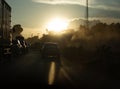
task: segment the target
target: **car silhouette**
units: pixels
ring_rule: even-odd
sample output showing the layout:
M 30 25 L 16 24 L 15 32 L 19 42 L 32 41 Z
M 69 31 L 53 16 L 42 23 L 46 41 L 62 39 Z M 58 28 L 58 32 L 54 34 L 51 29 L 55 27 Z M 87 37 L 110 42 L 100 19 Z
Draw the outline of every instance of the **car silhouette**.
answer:
M 41 55 L 43 59 L 60 59 L 60 50 L 57 43 L 49 42 L 45 42 L 47 43 L 44 43 L 41 49 Z
M 13 43 L 12 48 L 12 52 L 13 56 L 20 56 L 22 53 L 22 46 L 19 40 L 13 40 L 12 43 Z

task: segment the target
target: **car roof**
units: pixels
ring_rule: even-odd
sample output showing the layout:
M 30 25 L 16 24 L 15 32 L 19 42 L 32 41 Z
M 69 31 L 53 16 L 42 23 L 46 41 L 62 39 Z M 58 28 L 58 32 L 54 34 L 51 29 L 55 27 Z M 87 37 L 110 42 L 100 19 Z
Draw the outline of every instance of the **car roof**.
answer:
M 46 44 L 50 45 L 48 44 L 52 45 L 51 44 L 55 45 L 59 45 L 57 43 L 53 42 L 46 42 L 43 44 L 47 45 Z

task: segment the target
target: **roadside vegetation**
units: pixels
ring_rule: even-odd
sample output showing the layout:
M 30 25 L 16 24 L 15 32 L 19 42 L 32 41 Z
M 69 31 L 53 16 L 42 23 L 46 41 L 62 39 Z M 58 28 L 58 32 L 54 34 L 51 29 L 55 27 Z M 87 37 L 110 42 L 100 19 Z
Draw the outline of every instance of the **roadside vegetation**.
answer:
M 78 64 L 85 64 L 87 68 L 88 67 L 96 70 L 96 69 L 104 71 L 106 71 L 108 74 L 109 75 L 114 73 L 116 75 L 114 76 L 119 76 L 118 70 L 120 67 L 119 62 L 120 64 L 120 54 L 119 56 L 120 50 L 120 23 L 114 23 L 107 25 L 109 24 L 102 23 L 98 23 L 92 27 L 88 29 L 87 30 L 86 26 L 80 26 L 78 30 L 70 29 L 66 32 L 60 35 L 57 35 L 51 32 L 48 34 L 42 34 L 44 35 L 40 38 L 37 36 L 35 36 L 31 38 L 26 39 L 28 43 L 31 43 L 31 48 L 34 49 L 40 50 L 43 43 L 46 42 L 57 42 L 59 45 L 61 51 L 61 55 L 65 58 L 71 61 L 71 65 L 76 63 L 76 66 Z M 73 63 L 74 61 L 75 63 Z

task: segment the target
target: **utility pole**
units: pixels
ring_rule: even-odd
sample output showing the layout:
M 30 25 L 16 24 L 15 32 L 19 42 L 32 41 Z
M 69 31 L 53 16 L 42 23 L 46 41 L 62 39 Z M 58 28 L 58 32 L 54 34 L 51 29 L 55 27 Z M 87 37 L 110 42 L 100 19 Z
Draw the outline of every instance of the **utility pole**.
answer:
M 89 27 L 89 19 L 88 21 L 89 15 L 88 4 L 88 0 L 86 0 L 86 26 L 88 31 Z

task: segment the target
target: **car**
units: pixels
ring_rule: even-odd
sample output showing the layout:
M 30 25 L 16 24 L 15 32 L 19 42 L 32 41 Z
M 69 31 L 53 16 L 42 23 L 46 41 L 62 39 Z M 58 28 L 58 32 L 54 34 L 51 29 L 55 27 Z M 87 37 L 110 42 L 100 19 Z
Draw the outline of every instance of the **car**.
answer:
M 28 47 L 26 40 L 25 42 L 25 38 L 22 36 L 18 36 L 17 35 L 16 40 L 20 40 L 19 41 L 22 46 L 22 50 L 21 48 L 22 52 L 22 54 L 24 54 L 28 52 L 28 48 L 27 45 Z
M 13 56 L 20 56 L 22 53 L 22 46 L 19 40 L 13 40 L 12 43 L 13 43 L 12 48 L 12 52 Z
M 43 59 L 60 59 L 60 50 L 57 43 L 51 42 L 47 42 L 45 43 L 44 43 L 41 49 L 41 54 Z
M 22 45 L 22 54 L 28 53 L 27 52 L 27 45 L 25 40 L 20 40 L 20 44 Z

